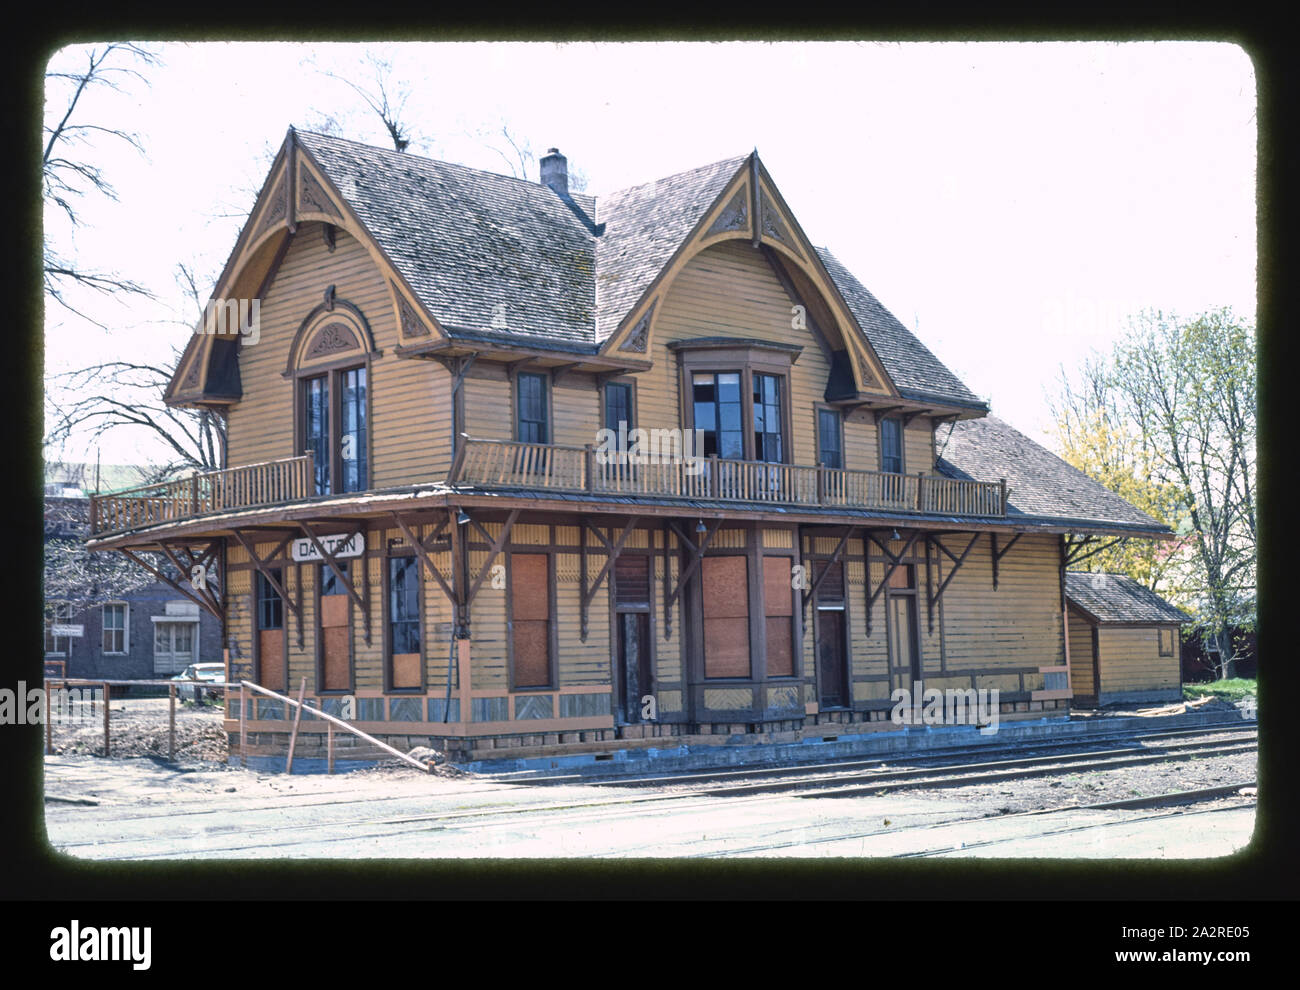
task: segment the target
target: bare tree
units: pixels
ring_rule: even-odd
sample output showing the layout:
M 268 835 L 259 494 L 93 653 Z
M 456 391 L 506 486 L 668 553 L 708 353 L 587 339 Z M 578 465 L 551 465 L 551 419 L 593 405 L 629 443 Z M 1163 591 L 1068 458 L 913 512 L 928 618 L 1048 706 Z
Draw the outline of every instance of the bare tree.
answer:
M 189 470 L 214 470 L 225 466 L 226 418 L 218 409 L 169 408 L 162 399 L 182 355 L 176 348 L 171 348 L 168 361 L 107 361 L 51 377 L 47 381 L 47 450 L 59 449 L 75 435 L 98 441 L 107 433 L 124 429 L 142 430 L 169 451 L 169 457 L 152 467 L 148 482 L 170 478 Z M 202 296 L 191 267 L 183 263 L 177 265 L 176 279 L 194 312 L 188 320 L 183 314 L 174 322 L 191 329 L 201 323 L 203 316 Z
M 363 85 L 329 70 L 323 70 L 325 75 L 345 84 L 357 94 L 371 111 L 379 117 L 396 151 L 405 152 L 411 143 L 412 129 L 402 117 L 411 91 L 405 84 L 394 79 L 394 70 L 391 62 L 371 52 L 364 61 L 369 68 L 369 80 Z M 320 129 L 328 133 L 340 133 L 346 129 L 334 115 L 325 115 Z
M 139 67 L 160 65 L 158 57 L 137 44 L 114 43 L 86 50 L 83 69 L 46 72 L 47 118 L 44 127 L 46 139 L 42 162 L 43 193 L 47 203 L 61 212 L 73 229 L 83 224 L 78 201 L 90 192 L 116 200 L 116 191 L 88 154 L 95 140 L 104 137 L 122 141 L 143 153 L 140 139 L 129 131 L 85 119 L 87 97 L 93 90 L 105 88 L 120 91 L 130 79 L 149 84 Z M 113 272 L 97 271 L 66 257 L 53 246 L 47 236 L 44 252 L 44 286 L 46 294 L 65 308 L 102 326 L 67 300 L 67 290 L 74 286 L 111 296 L 120 293 L 149 296 L 148 290 L 138 283 Z

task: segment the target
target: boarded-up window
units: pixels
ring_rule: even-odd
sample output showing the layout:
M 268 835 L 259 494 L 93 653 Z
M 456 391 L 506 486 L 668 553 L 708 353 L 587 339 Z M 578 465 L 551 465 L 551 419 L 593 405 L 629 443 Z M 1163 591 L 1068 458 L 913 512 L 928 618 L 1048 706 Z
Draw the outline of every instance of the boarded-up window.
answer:
M 813 566 L 813 580 L 817 587 L 817 599 L 819 605 L 836 605 L 841 604 L 845 601 L 843 567 L 842 562 L 829 563 L 825 561 L 814 561 Z
M 256 581 L 258 641 L 257 657 L 259 669 L 259 683 L 272 690 L 287 691 L 287 663 L 283 625 L 283 600 L 267 576 L 259 570 Z M 274 568 L 271 572 L 277 582 L 283 586 L 283 570 Z M 158 645 L 156 640 L 155 653 L 157 659 Z
M 794 675 L 793 634 L 793 599 L 791 557 L 769 556 L 763 559 L 766 659 L 767 676 L 771 677 L 790 676 Z
M 550 627 L 550 557 L 546 554 L 515 554 L 510 556 L 510 588 L 512 688 L 551 687 Z
M 641 554 L 633 555 L 623 554 L 615 562 L 616 601 L 619 606 L 631 607 L 648 606 L 650 601 L 649 557 Z
M 421 630 L 419 600 L 419 564 L 414 556 L 389 558 L 388 616 L 389 630 L 390 682 L 392 689 L 421 688 Z
M 914 571 L 914 565 L 903 564 L 895 567 L 890 575 L 887 583 L 890 588 L 903 590 L 915 588 Z
M 711 678 L 750 677 L 748 587 L 747 557 L 742 556 L 704 557 L 701 569 L 705 676 Z
M 1174 631 L 1171 629 L 1158 629 L 1159 653 L 1160 656 L 1168 656 L 1170 657 L 1174 655 Z

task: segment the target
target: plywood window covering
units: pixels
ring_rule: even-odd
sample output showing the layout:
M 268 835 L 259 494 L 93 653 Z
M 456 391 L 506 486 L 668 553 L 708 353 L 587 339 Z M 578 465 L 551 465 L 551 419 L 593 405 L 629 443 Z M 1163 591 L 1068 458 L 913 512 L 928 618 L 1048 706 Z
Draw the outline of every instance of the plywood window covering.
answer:
M 328 565 L 320 564 L 317 569 L 320 587 L 319 632 L 320 637 L 321 687 L 325 691 L 349 690 L 351 686 L 350 629 L 350 600 L 343 584 Z M 344 575 L 348 575 L 350 561 L 345 560 L 337 562 Z
M 843 607 L 845 599 L 843 562 L 839 561 L 832 563 L 825 561 L 815 561 L 813 565 L 813 582 L 821 581 L 817 586 L 817 599 L 818 607 Z M 896 586 L 891 580 L 891 586 Z
M 257 652 L 259 683 L 272 690 L 283 691 L 287 689 L 287 667 L 285 654 L 284 605 L 282 598 L 263 573 L 258 571 L 256 582 Z M 160 638 L 168 634 L 170 624 L 160 623 L 155 628 L 155 667 L 157 667 L 161 645 Z M 183 653 L 182 647 L 173 640 L 168 647 L 174 655 Z M 283 587 L 283 569 L 275 569 L 271 572 Z M 181 629 L 193 630 L 188 626 L 176 628 L 175 633 L 183 635 Z
M 416 556 L 399 556 L 388 559 L 388 642 L 390 687 L 397 690 L 421 687 L 421 636 L 419 583 L 420 572 Z
M 818 420 L 819 464 L 827 468 L 842 469 L 844 465 L 843 460 L 843 444 L 842 415 L 838 410 L 826 409 L 818 409 Z
M 615 562 L 616 604 L 621 607 L 649 607 L 650 599 L 649 559 L 647 555 L 622 553 Z
M 794 615 L 791 558 L 783 556 L 765 556 L 763 562 L 766 656 L 766 670 L 769 677 L 794 676 Z
M 903 473 L 904 467 L 902 441 L 902 425 L 899 419 L 890 417 L 880 421 L 880 439 L 881 471 L 891 473 Z
M 701 566 L 702 610 L 704 633 L 704 674 L 706 678 L 746 678 L 750 675 L 749 599 L 747 558 L 739 555 L 704 557 Z
M 129 606 L 124 603 L 106 603 L 102 608 L 102 649 L 105 654 L 125 654 L 127 650 L 127 619 Z
M 1163 657 L 1172 657 L 1174 654 L 1174 631 L 1170 629 L 1158 629 L 1159 655 Z
M 517 439 L 522 442 L 544 444 L 549 443 L 549 428 L 547 412 L 547 381 L 544 375 L 520 372 L 517 377 Z
M 510 555 L 511 681 L 513 689 L 551 687 L 551 665 L 550 554 L 514 553 Z

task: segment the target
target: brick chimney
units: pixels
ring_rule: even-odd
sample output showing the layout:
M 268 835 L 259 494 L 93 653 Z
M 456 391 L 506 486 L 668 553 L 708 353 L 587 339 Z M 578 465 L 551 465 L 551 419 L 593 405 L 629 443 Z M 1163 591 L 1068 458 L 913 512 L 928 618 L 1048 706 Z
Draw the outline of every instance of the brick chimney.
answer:
M 569 193 L 568 186 L 567 159 L 561 154 L 557 148 L 549 148 L 546 156 L 540 160 L 540 181 L 558 194 L 567 197 Z

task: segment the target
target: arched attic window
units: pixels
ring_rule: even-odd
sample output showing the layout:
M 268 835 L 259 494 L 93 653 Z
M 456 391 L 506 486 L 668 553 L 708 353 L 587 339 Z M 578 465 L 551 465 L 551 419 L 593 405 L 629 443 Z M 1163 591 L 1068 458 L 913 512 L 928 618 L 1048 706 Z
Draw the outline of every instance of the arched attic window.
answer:
M 285 377 L 292 380 L 295 394 L 294 432 L 296 453 L 311 453 L 314 458 L 316 495 L 366 491 L 370 486 L 371 419 L 370 414 L 370 362 L 378 355 L 368 323 L 358 307 L 334 297 L 332 285 L 324 301 L 303 320 L 291 346 Z

